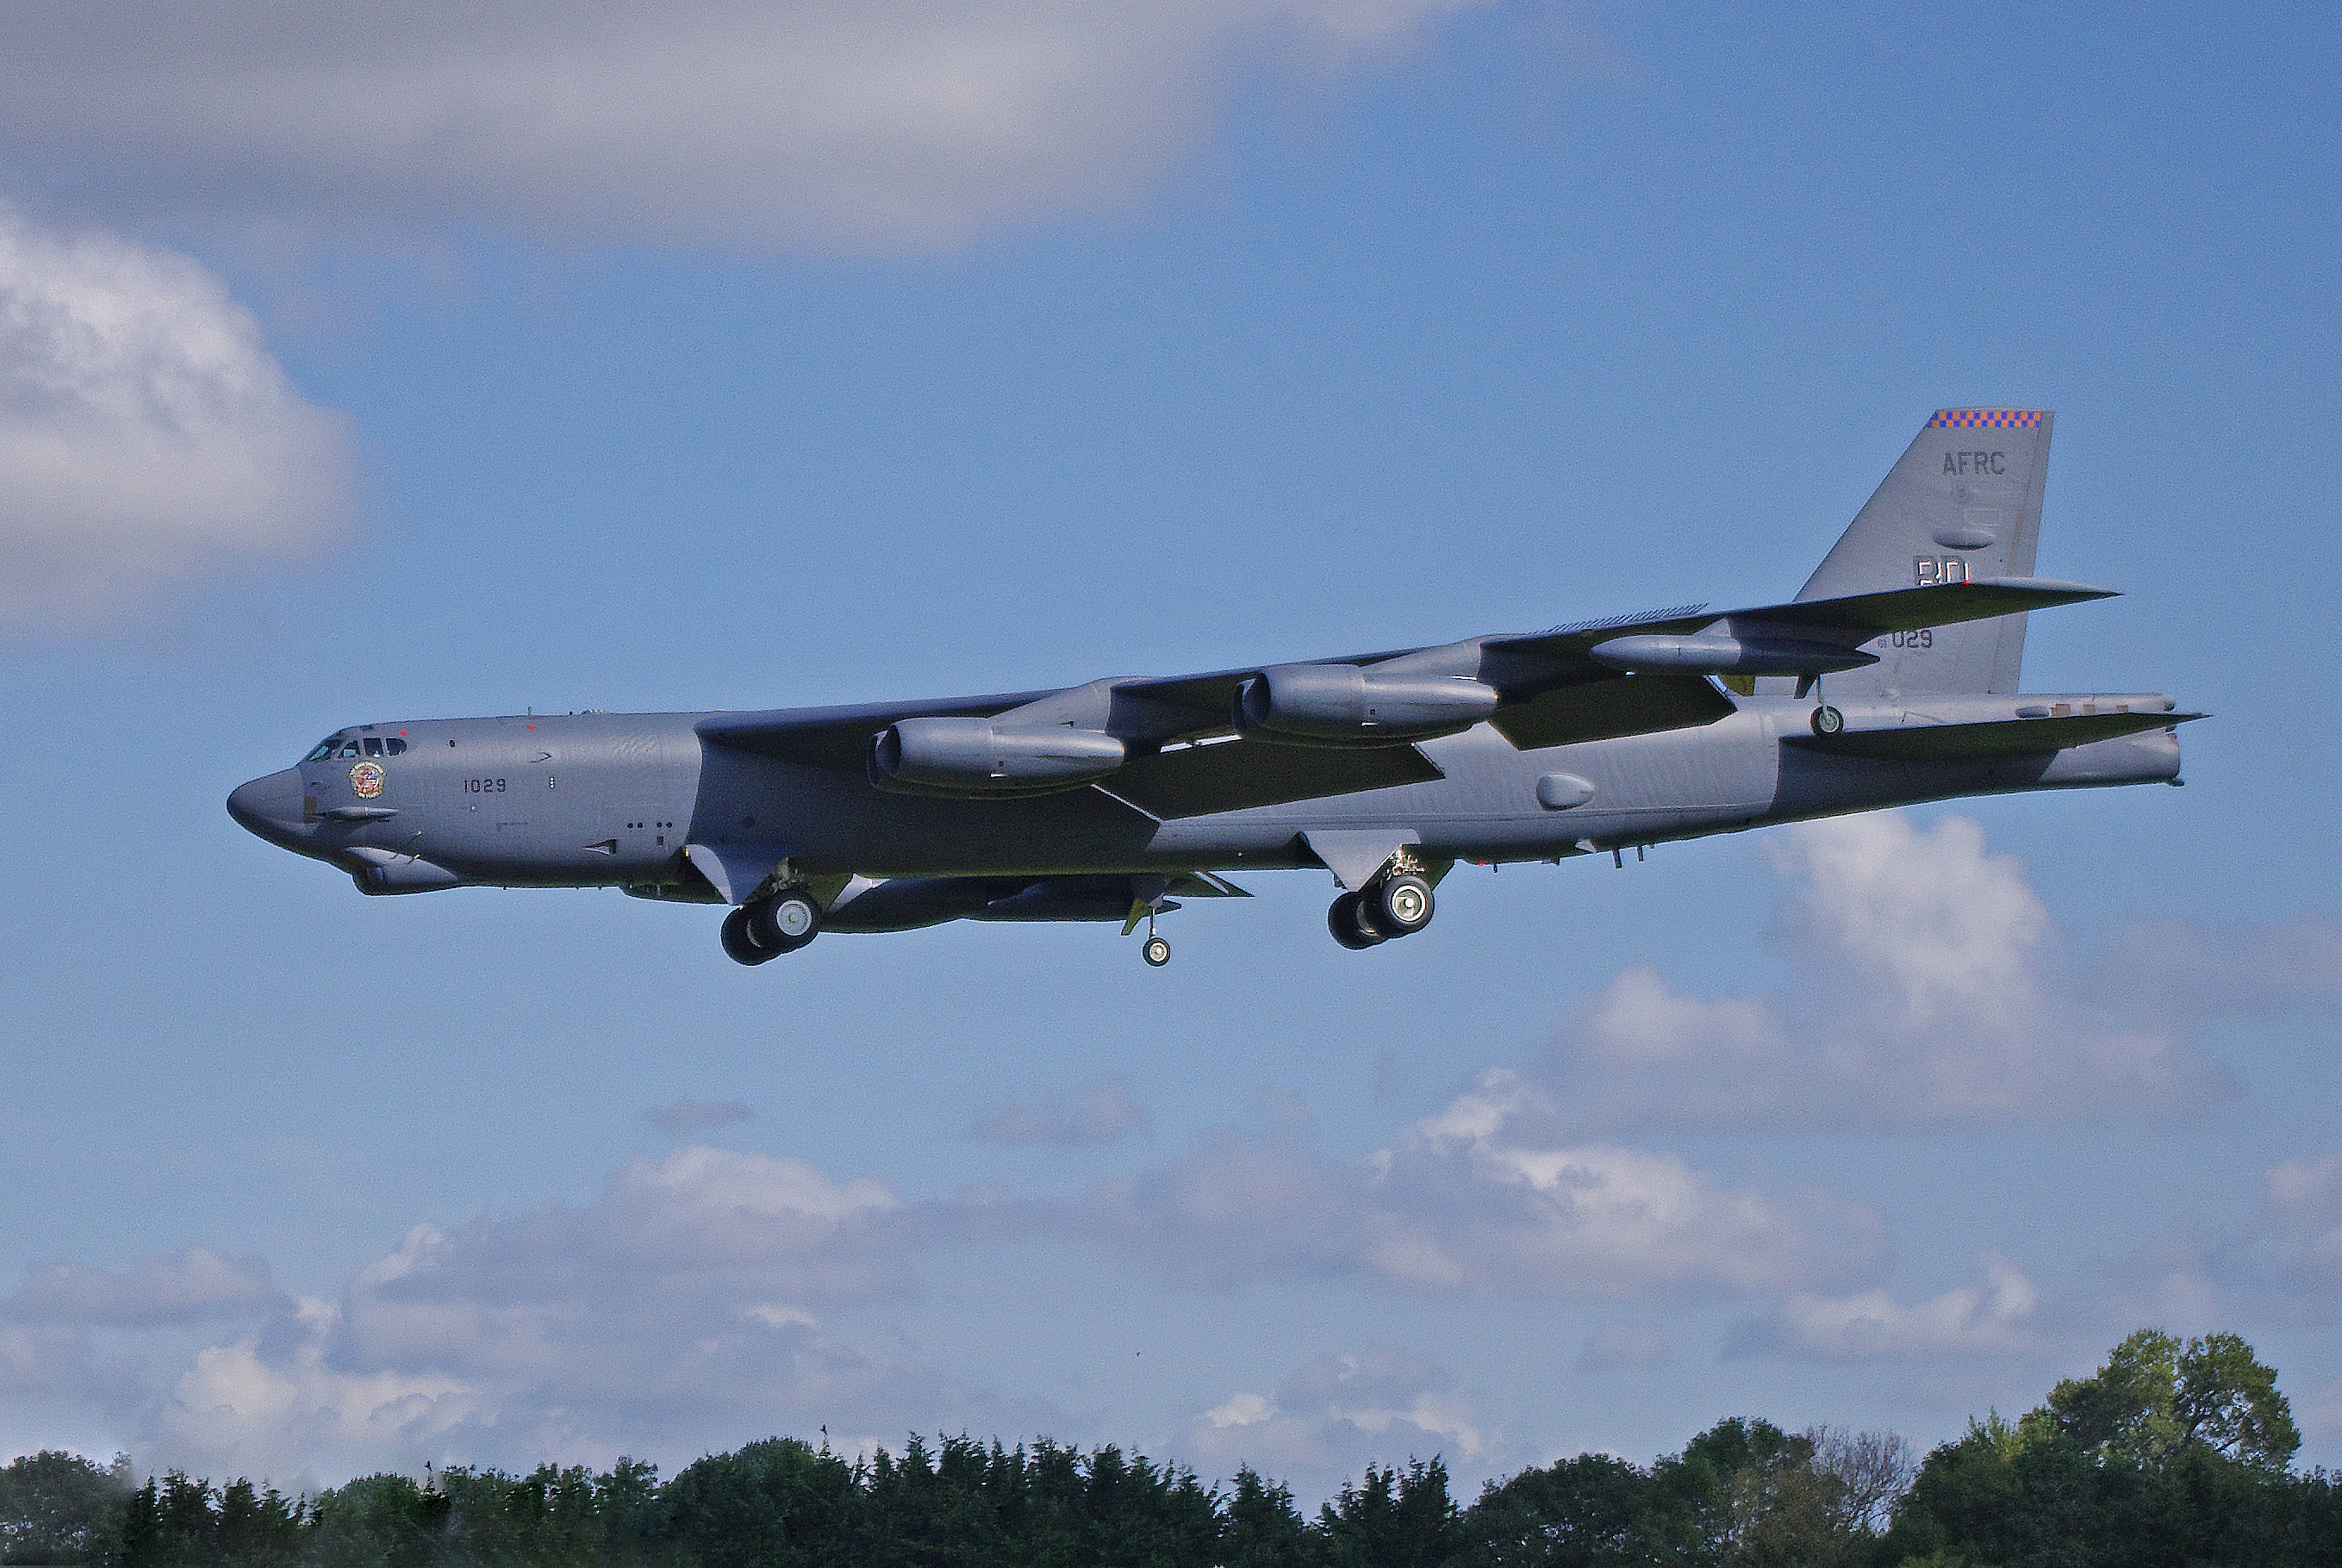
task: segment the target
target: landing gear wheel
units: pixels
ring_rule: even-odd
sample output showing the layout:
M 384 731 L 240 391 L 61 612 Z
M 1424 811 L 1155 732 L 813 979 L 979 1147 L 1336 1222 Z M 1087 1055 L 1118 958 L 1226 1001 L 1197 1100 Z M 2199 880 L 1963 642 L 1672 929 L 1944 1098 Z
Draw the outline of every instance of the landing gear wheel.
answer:
M 1820 736 L 1836 735 L 1843 730 L 1845 721 L 1841 712 L 1831 705 L 1824 704 L 1815 708 L 1810 717 L 1810 724 L 1814 734 Z
M 1367 924 L 1362 894 L 1356 893 L 1346 893 L 1337 897 L 1328 910 L 1328 928 L 1336 943 L 1346 949 L 1361 951 L 1379 944 L 1387 938 Z
M 787 887 L 747 907 L 747 934 L 757 946 L 777 954 L 794 951 L 808 944 L 820 930 L 820 907 L 809 890 L 802 887 Z
M 1158 935 L 1151 935 L 1146 939 L 1142 948 L 1142 956 L 1150 966 L 1160 967 L 1167 964 L 1171 956 L 1171 944 L 1164 938 Z
M 779 956 L 779 950 L 757 946 L 751 933 L 748 911 L 744 907 L 731 910 L 721 924 L 720 939 L 724 953 L 736 963 L 752 967 Z
M 1361 896 L 1364 921 L 1378 934 L 1390 939 L 1412 934 L 1428 925 L 1436 910 L 1433 891 L 1427 880 L 1412 874 L 1402 874 L 1386 878 Z

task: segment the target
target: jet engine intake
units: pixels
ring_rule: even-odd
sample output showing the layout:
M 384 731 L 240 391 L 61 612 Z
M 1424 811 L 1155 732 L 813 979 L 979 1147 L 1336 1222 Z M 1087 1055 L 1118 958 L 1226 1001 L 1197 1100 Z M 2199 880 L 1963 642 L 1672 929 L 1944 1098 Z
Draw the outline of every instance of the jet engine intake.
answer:
M 1382 674 L 1348 664 L 1290 664 L 1268 668 L 1245 683 L 1238 692 L 1232 722 L 1246 737 L 1279 744 L 1336 747 L 1389 746 L 1460 733 L 1491 716 L 1500 700 L 1495 688 L 1465 677 Z
M 1127 754 L 1123 741 L 1101 732 L 1058 726 L 1001 729 L 994 720 L 973 717 L 919 717 L 902 719 L 875 737 L 869 758 L 869 775 L 876 787 L 893 793 L 981 799 L 1036 794 L 1078 787 L 1106 775 L 1122 766 Z

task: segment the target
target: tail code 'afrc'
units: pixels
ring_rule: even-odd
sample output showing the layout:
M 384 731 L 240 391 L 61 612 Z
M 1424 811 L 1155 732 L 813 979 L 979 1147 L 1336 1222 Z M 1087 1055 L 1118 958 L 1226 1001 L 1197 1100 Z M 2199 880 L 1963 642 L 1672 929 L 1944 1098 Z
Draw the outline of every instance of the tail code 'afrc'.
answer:
M 1800 601 L 1992 577 L 2033 575 L 2053 419 L 2049 411 L 2006 408 L 1941 409 L 1934 414 L 1798 594 Z M 1880 638 L 1867 648 L 1880 656 L 1878 664 L 1827 678 L 1829 690 L 1851 696 L 1958 692 L 2015 692 L 2020 674 L 2027 617 L 2018 614 Z

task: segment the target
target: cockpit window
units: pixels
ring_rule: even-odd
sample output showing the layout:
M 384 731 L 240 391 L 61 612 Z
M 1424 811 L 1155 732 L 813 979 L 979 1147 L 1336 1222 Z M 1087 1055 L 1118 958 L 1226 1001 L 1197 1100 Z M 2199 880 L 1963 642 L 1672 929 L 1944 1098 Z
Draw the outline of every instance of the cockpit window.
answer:
M 355 758 L 361 756 L 396 756 L 404 754 L 409 745 L 405 739 L 395 737 L 359 737 L 336 734 L 321 743 L 302 760 L 306 764 L 335 758 Z

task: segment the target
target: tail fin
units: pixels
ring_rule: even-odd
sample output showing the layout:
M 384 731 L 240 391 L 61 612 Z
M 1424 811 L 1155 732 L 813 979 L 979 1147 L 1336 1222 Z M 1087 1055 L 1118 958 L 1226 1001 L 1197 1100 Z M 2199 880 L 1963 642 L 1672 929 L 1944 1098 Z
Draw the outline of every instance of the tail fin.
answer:
M 1959 409 L 1937 412 L 1797 595 L 1801 601 L 1987 577 L 2030 577 L 2034 571 L 2053 415 L 2042 410 Z M 1827 678 L 1829 690 L 1847 694 L 2014 692 L 2018 686 L 2027 618 L 2023 614 L 1879 638 L 1867 648 L 1880 656 L 1877 664 Z

